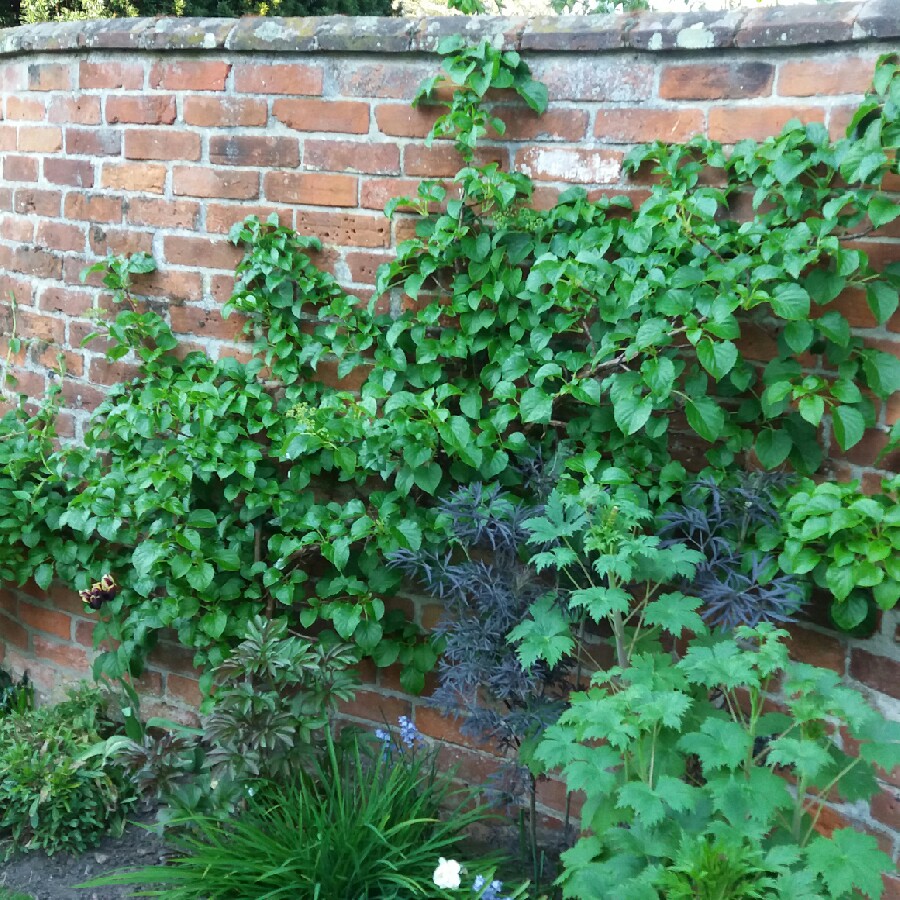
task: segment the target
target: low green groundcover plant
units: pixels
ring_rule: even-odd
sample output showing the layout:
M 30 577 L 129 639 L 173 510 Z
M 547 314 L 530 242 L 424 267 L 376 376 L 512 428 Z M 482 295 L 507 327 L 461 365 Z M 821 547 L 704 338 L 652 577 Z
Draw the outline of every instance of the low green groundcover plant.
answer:
M 434 755 L 418 747 L 418 739 L 407 725 L 399 738 L 376 742 L 369 748 L 356 737 L 335 742 L 326 730 L 323 751 L 311 767 L 299 768 L 275 782 L 257 781 L 247 788 L 245 804 L 231 818 L 195 816 L 181 822 L 182 830 L 172 841 L 175 854 L 167 865 L 105 877 L 89 885 L 129 884 L 150 886 L 144 895 L 178 900 L 264 900 L 268 898 L 382 900 L 419 897 L 433 900 L 455 896 L 435 886 L 433 876 L 440 856 L 449 856 L 462 843 L 466 827 L 488 820 L 486 809 L 470 804 L 472 792 L 453 790 L 449 776 L 437 774 Z
M 34 690 L 27 673 L 19 680 L 14 679 L 9 673 L 0 668 L 0 717 L 14 712 L 23 713 L 33 708 L 34 702 Z
M 121 833 L 127 813 L 135 800 L 123 768 L 109 761 L 81 758 L 111 728 L 104 718 L 103 703 L 97 691 L 82 688 L 71 692 L 67 700 L 57 705 L 0 717 L 0 849 L 7 854 L 42 850 L 50 854 L 60 852 L 79 853 L 97 844 L 103 835 Z

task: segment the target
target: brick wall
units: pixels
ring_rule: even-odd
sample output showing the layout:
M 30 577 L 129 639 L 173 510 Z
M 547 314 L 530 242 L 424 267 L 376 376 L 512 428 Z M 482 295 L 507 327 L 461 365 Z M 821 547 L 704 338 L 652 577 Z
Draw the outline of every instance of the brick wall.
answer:
M 184 342 L 216 356 L 247 352 L 237 341 L 238 321 L 220 316 L 239 254 L 224 238 L 231 224 L 247 215 L 276 213 L 299 231 L 323 239 L 321 261 L 353 294 L 370 297 L 375 269 L 409 231 L 409 220 L 388 221 L 381 212 L 390 197 L 414 192 L 418 178 L 452 176 L 460 163 L 448 145 L 423 146 L 433 115 L 408 105 L 422 79 L 435 71 L 438 38 L 461 29 L 475 38 L 485 33 L 522 50 L 537 76 L 549 86 L 550 110 L 540 119 L 500 96 L 510 126 L 505 140 L 485 148 L 484 156 L 528 172 L 538 183 L 536 202 L 547 205 L 568 184 L 641 198 L 643 186 L 623 179 L 620 161 L 633 143 L 657 138 L 682 140 L 699 131 L 726 143 L 773 134 L 791 117 L 821 122 L 840 135 L 866 89 L 879 53 L 900 50 L 900 19 L 891 0 L 722 13 L 551 20 L 134 20 L 20 28 L 0 33 L 0 298 L 17 297 L 19 334 L 31 340 L 10 361 L 21 390 L 35 397 L 45 389 L 59 350 L 66 354 L 64 434 L 77 439 L 107 386 L 130 374 L 126 364 L 108 364 L 96 346 L 81 348 L 81 340 L 94 329 L 88 313 L 106 301 L 96 282 L 80 283 L 81 268 L 108 253 L 150 251 L 160 270 L 141 281 L 141 292 L 157 301 Z M 93 625 L 72 593 L 26 588 L 0 590 L 0 659 L 17 672 L 28 668 L 46 693 L 86 673 Z M 900 719 L 900 618 L 891 612 L 870 640 L 840 638 L 814 622 L 792 628 L 795 656 L 834 669 L 863 690 L 888 715 Z M 482 777 L 495 763 L 439 716 L 401 693 L 396 671 L 381 671 L 345 712 L 363 721 L 380 721 L 411 712 L 424 732 L 444 739 L 466 776 Z M 149 711 L 160 704 L 189 719 L 200 694 L 189 660 L 173 645 L 161 647 L 144 679 Z M 898 858 L 898 773 L 884 774 L 883 791 L 869 809 L 844 807 L 830 813 L 831 826 L 847 818 L 870 830 Z M 900 408 L 897 400 L 880 411 L 879 430 L 833 465 L 833 475 L 878 480 L 872 465 Z M 854 327 L 879 346 L 900 352 L 900 317 L 877 329 L 862 297 L 849 296 L 838 301 Z M 900 260 L 900 226 L 866 239 L 865 249 L 878 261 Z M 428 627 L 439 612 L 432 606 L 408 602 L 416 620 Z M 542 806 L 547 816 L 559 815 L 561 792 L 548 785 Z M 744 350 L 763 360 L 771 349 L 762 336 Z M 9 334 L 9 308 L 0 303 L 0 333 Z

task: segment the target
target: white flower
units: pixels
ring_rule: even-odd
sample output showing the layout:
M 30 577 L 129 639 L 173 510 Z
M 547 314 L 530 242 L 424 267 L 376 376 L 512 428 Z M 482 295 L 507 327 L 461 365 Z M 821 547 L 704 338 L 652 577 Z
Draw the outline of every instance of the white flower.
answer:
M 462 867 L 460 863 L 454 860 L 450 860 L 440 857 L 439 864 L 435 870 L 433 876 L 433 882 L 437 887 L 447 889 L 459 889 L 461 882 Z

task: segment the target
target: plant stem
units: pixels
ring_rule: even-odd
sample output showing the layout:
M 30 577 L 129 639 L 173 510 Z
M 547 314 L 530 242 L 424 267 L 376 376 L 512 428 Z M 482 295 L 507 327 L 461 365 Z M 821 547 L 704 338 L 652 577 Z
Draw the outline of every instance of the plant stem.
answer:
M 629 666 L 629 660 L 626 648 L 624 625 L 620 611 L 613 611 L 610 616 L 615 639 L 617 660 L 619 667 L 626 668 Z
M 536 780 L 534 776 L 531 776 L 530 795 L 530 835 L 529 833 L 531 848 L 534 882 L 536 890 L 540 890 L 541 873 L 538 861 L 537 823 L 536 816 Z

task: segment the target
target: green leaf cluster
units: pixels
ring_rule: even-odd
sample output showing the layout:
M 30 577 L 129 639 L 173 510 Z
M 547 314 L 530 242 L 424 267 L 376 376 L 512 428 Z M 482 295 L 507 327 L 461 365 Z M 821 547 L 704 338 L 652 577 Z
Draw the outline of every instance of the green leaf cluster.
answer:
M 120 833 L 136 797 L 122 767 L 111 761 L 84 757 L 85 753 L 110 730 L 101 698 L 95 690 L 81 688 L 70 692 L 66 700 L 56 706 L 14 711 L 0 718 L 0 850 L 7 855 L 17 852 L 80 853 L 94 846 L 109 832 Z
M 900 729 L 885 721 L 831 671 L 788 662 L 784 633 L 765 623 L 754 629 L 740 627 L 731 638 L 699 633 L 679 660 L 659 649 L 633 654 L 626 668 L 616 667 L 596 674 L 589 689 L 572 697 L 571 706 L 545 734 L 536 754 L 548 769 L 561 769 L 570 790 L 585 792 L 582 824 L 587 833 L 563 856 L 564 870 L 558 881 L 565 897 L 655 900 L 659 897 L 818 898 L 881 897 L 881 873 L 893 868 L 873 837 L 846 828 L 827 838 L 816 833 L 825 795 L 851 802 L 869 797 L 878 790 L 874 765 L 894 766 L 900 759 Z M 850 755 L 831 738 L 833 724 L 841 725 L 860 748 Z M 767 693 L 777 678 L 781 678 L 783 707 L 769 712 Z
M 834 595 L 832 615 L 842 628 L 849 630 L 857 626 L 866 618 L 868 611 L 867 597 L 871 596 L 882 610 L 892 609 L 900 598 L 900 476 L 882 481 L 882 492 L 872 496 L 861 493 L 859 482 L 827 482 L 819 484 L 807 480 L 793 492 L 786 504 L 784 523 L 786 538 L 779 562 L 785 571 L 800 575 L 810 574 L 816 584 Z
M 881 873 L 892 865 L 872 837 L 844 829 L 829 839 L 815 835 L 825 798 L 852 802 L 870 797 L 879 790 L 875 766 L 893 767 L 900 758 L 900 725 L 887 722 L 832 671 L 789 662 L 785 633 L 766 621 L 752 628 L 741 624 L 731 635 L 710 631 L 698 613 L 700 601 L 668 587 L 673 583 L 689 583 L 702 554 L 647 533 L 648 497 L 621 473 L 608 472 L 602 484 L 563 479 L 538 515 L 524 522 L 537 551 L 530 561 L 538 571 L 555 571 L 563 602 L 533 604 L 529 617 L 509 634 L 523 665 L 556 664 L 560 652 L 575 659 L 582 671 L 593 671 L 589 689 L 573 694 L 557 722 L 546 729 L 528 758 L 534 772 L 561 772 L 569 790 L 583 792 L 582 837 L 563 856 L 564 869 L 557 882 L 565 896 L 637 900 L 678 897 L 734 898 L 849 897 L 855 889 L 872 898 L 881 896 Z M 589 636 L 597 624 L 610 629 L 616 664 L 610 664 L 603 643 Z

